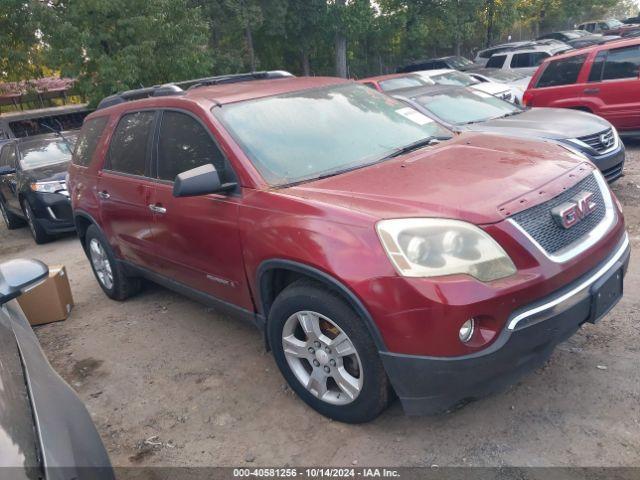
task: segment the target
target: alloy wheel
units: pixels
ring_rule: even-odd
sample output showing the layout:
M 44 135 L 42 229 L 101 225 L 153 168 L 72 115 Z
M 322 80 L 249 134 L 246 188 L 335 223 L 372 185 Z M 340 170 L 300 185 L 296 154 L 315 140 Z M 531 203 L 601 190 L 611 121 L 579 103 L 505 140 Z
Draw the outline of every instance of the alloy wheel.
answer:
M 282 332 L 282 344 L 285 357 L 297 380 L 313 395 L 319 399 L 333 405 L 345 405 L 354 402 L 363 388 L 363 371 L 361 362 L 354 344 L 349 337 L 335 322 L 323 315 L 310 311 L 300 311 L 290 316 L 285 323 Z
M 32 217 L 32 212 L 30 207 L 26 201 L 25 201 L 23 205 L 23 209 L 27 220 L 28 225 L 33 236 L 36 239 L 37 235 L 35 228 L 34 221 Z
M 113 287 L 113 273 L 111 264 L 103 247 L 96 237 L 90 240 L 89 250 L 91 261 L 96 274 L 100 282 L 106 289 L 111 290 Z

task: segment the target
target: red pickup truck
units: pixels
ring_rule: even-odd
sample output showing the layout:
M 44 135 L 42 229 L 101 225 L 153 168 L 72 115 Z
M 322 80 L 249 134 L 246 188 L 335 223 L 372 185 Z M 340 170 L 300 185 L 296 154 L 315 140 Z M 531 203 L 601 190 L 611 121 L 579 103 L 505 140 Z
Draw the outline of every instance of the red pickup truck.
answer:
M 436 413 L 499 390 L 546 360 L 557 344 L 572 335 L 584 322 L 596 322 L 620 300 L 630 247 L 620 207 L 599 171 L 581 156 L 557 144 L 476 133 L 455 135 L 401 102 L 355 82 L 333 78 L 295 78 L 269 73 L 205 79 L 185 91 L 174 85 L 109 97 L 84 123 L 69 172 L 69 189 L 80 239 L 102 290 L 112 299 L 123 300 L 137 292 L 143 277 L 253 322 L 261 330 L 279 368 L 293 390 L 314 409 L 341 422 L 365 422 L 377 416 L 397 394 L 408 414 Z
M 571 108 L 594 113 L 606 119 L 618 129 L 619 133 L 628 135 L 640 133 L 640 37 L 627 40 L 621 40 L 576 50 L 545 60 L 533 76 L 523 98 L 523 103 L 527 106 L 542 107 Z

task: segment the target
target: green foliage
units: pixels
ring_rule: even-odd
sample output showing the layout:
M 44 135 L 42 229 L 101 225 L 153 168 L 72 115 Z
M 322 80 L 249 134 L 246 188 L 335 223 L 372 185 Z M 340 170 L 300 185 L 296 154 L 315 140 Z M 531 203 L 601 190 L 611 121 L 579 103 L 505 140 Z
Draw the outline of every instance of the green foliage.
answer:
M 186 0 L 83 0 L 64 2 L 50 8 L 43 39 L 48 45 L 48 61 L 65 75 L 78 77 L 78 90 L 95 102 L 107 95 L 121 90 L 176 80 L 192 78 L 209 74 L 214 64 L 211 53 L 207 47 L 208 30 L 206 22 L 199 7 L 188 7 Z
M 48 67 L 79 79 L 78 89 L 93 102 L 114 91 L 202 76 L 246 71 L 250 69 L 285 69 L 297 74 L 335 75 L 337 66 L 336 49 L 346 41 L 346 59 L 349 76 L 356 77 L 392 72 L 400 64 L 420 58 L 458 53 L 470 56 L 488 43 L 529 38 L 547 31 L 569 28 L 584 20 L 607 17 L 612 11 L 621 16 L 635 14 L 633 0 L 185 0 L 184 0 L 0 0 L 0 78 L 15 79 L 41 75 Z

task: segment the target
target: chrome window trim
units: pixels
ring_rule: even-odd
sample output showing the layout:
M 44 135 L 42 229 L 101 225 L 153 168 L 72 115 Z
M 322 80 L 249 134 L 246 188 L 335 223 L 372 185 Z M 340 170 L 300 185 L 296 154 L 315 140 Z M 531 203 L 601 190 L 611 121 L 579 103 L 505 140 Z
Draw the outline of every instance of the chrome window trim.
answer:
M 629 236 L 625 231 L 623 243 L 612 258 L 599 268 L 598 271 L 582 282 L 574 288 L 562 295 L 544 304 L 521 313 L 511 319 L 508 325 L 508 330 L 513 331 L 519 322 L 531 316 L 552 308 L 564 302 L 589 287 L 607 273 L 624 254 L 629 246 Z
M 617 216 L 611 192 L 605 179 L 599 171 L 594 170 L 593 174 L 599 186 L 605 205 L 605 215 L 602 221 L 586 235 L 554 254 L 549 253 L 522 227 L 514 220 L 510 218 L 506 221 L 512 225 L 540 250 L 547 258 L 556 263 L 563 263 L 568 261 L 587 250 L 597 243 L 611 228 L 615 223 Z

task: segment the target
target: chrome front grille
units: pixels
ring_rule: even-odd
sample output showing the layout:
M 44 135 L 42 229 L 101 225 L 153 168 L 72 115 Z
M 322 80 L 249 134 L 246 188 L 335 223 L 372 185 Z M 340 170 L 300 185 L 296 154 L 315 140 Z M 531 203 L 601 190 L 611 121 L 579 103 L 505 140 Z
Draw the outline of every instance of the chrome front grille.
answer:
M 577 140 L 587 145 L 598 153 L 601 154 L 609 150 L 615 146 L 615 135 L 613 129 L 609 128 L 596 134 L 580 137 Z
M 596 177 L 592 174 L 552 199 L 546 202 L 513 215 L 510 219 L 543 249 L 550 256 L 559 255 L 577 244 L 579 244 L 597 228 L 600 228 L 608 214 L 613 215 L 609 191 L 605 191 Z M 596 205 L 595 209 L 582 220 L 570 228 L 565 228 L 558 223 L 552 214 L 552 210 L 562 204 L 570 201 L 582 192 L 589 192 L 593 194 L 592 200 Z

